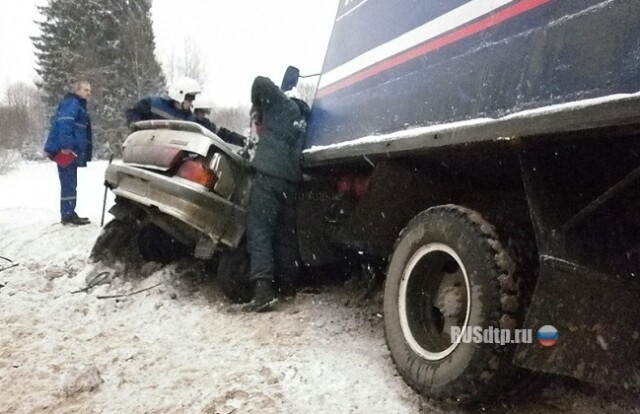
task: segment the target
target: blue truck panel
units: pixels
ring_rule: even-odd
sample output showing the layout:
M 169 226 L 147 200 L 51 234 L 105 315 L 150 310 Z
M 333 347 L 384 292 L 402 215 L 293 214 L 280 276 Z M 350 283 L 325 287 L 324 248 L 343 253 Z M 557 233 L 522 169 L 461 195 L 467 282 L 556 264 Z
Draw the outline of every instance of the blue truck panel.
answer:
M 495 119 L 524 110 L 618 94 L 630 94 L 640 91 L 640 2 L 620 0 L 476 0 L 470 1 L 354 0 L 341 2 L 337 15 L 312 113 L 307 149 L 341 144 L 361 138 L 430 125 L 444 125 L 459 121 L 482 118 Z

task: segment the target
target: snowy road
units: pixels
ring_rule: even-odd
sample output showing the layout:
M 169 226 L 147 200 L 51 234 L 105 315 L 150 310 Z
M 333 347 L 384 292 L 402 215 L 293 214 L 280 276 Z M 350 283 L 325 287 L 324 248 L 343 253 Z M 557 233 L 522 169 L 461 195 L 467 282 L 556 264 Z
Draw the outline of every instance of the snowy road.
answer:
M 29 163 L 0 179 L 0 254 L 21 264 L 0 274 L 0 413 L 437 413 L 465 411 L 421 400 L 397 375 L 384 342 L 379 301 L 360 306 L 346 305 L 350 294 L 331 286 L 319 293 L 299 295 L 293 302 L 281 304 L 277 313 L 243 314 L 223 299 L 201 264 L 183 262 L 163 268 L 149 264 L 138 277 L 122 276 L 118 266 L 86 265 L 86 257 L 99 231 L 98 224 L 82 227 L 64 227 L 58 224 L 57 202 L 58 190 L 54 166 L 49 163 Z M 560 379 L 552 379 L 515 400 L 473 408 L 470 412 L 599 413 L 640 412 L 638 402 L 632 394 L 607 392 Z M 99 162 L 80 172 L 78 212 L 99 223 L 103 189 L 102 176 L 107 163 Z M 109 271 L 109 283 L 78 294 L 70 293 L 86 286 L 86 280 L 101 271 Z M 155 288 L 127 298 L 99 300 L 98 296 L 129 292 L 162 283 Z

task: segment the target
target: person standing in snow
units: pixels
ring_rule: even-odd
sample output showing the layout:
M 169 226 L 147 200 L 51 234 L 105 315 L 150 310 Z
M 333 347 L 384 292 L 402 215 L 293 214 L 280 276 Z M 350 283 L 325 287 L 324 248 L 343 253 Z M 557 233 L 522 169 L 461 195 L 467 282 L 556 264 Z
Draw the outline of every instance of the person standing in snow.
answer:
M 187 77 L 182 77 L 173 82 L 168 89 L 166 96 L 156 96 L 145 98 L 139 101 L 136 106 L 126 111 L 127 126 L 135 122 L 146 120 L 173 120 L 194 121 L 195 119 L 192 112 L 193 102 L 201 90 L 200 84 L 194 79 Z
M 237 133 L 223 127 L 218 126 L 208 118 L 211 112 L 213 105 L 211 101 L 204 97 L 200 96 L 196 98 L 193 104 L 194 110 L 195 122 L 196 122 L 214 133 L 223 140 L 228 143 L 239 146 L 244 146 L 246 139 L 243 135 Z
M 295 204 L 298 184 L 302 177 L 300 159 L 306 136 L 306 125 L 310 110 L 306 103 L 292 94 L 287 95 L 268 78 L 259 76 L 254 80 L 251 91 L 252 119 L 256 126 L 258 141 L 251 164 L 255 172 L 247 210 L 247 245 L 250 258 L 250 277 L 254 285 L 254 297 L 245 307 L 246 310 L 258 312 L 270 310 L 277 301 L 276 285 L 284 296 L 292 295 L 297 275 L 297 249 L 295 229 Z
M 77 196 L 77 167 L 85 167 L 92 157 L 92 134 L 90 118 L 87 111 L 87 101 L 91 95 L 91 84 L 84 80 L 74 83 L 71 93 L 67 94 L 59 104 L 56 112 L 52 119 L 51 127 L 44 148 L 45 153 L 52 159 L 66 159 L 64 163 L 58 161 L 58 172 L 61 188 L 60 209 L 62 225 L 83 225 L 91 223 L 88 218 L 79 217 L 75 211 Z

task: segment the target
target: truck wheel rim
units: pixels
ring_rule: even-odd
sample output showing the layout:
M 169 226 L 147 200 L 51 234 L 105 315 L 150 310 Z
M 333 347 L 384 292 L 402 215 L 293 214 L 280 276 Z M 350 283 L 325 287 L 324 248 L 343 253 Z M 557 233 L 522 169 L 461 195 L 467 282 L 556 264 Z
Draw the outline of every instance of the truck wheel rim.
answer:
M 412 256 L 404 270 L 400 284 L 398 301 L 400 324 L 404 337 L 412 350 L 427 360 L 434 361 L 440 360 L 451 354 L 461 342 L 462 335 L 458 336 L 454 342 L 451 338 L 451 327 L 459 327 L 462 333 L 467 332 L 471 303 L 471 295 L 468 275 L 463 263 L 458 254 L 447 245 L 440 243 L 430 243 L 417 250 Z

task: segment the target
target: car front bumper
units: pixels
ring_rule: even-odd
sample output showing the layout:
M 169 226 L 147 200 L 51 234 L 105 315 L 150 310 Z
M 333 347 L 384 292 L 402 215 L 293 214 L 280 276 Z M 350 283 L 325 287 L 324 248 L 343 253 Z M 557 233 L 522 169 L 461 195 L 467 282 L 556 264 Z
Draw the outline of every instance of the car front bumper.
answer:
M 179 177 L 170 177 L 151 171 L 121 163 L 113 162 L 106 170 L 105 179 L 108 185 L 116 196 L 129 200 L 151 209 L 155 209 L 179 220 L 202 233 L 206 234 L 215 244 L 221 243 L 229 247 L 234 248 L 239 244 L 243 236 L 245 229 L 246 210 L 238 205 L 215 194 L 204 186 Z

